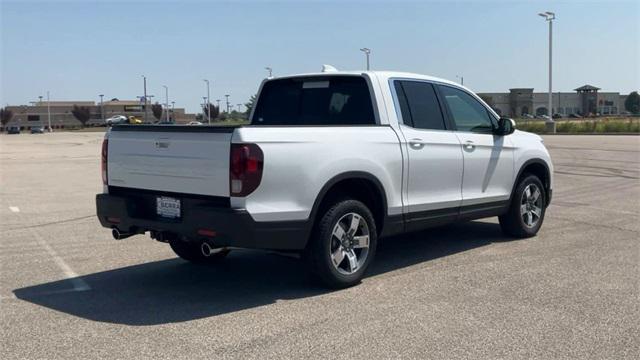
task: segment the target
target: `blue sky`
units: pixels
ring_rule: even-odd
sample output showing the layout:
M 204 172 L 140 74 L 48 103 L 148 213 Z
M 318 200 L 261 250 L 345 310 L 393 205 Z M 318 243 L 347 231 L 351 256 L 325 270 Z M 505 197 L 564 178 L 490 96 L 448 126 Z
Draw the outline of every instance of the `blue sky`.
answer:
M 50 90 L 53 100 L 96 100 L 102 92 L 107 98 L 132 99 L 142 94 L 142 73 L 148 77 L 148 92 L 164 100 L 163 85 L 168 85 L 175 105 L 195 112 L 206 93 L 204 78 L 212 80 L 212 100 L 221 99 L 228 93 L 233 104 L 244 103 L 265 76 L 264 66 L 272 66 L 276 75 L 316 71 L 324 64 L 331 64 L 342 70 L 364 69 L 364 55 L 357 49 L 364 47 L 372 48 L 372 69 L 410 71 L 456 80 L 456 75 L 464 75 L 465 85 L 476 91 L 505 91 L 512 87 L 533 87 L 538 91 L 547 91 L 547 24 L 536 13 L 547 10 L 556 12 L 557 20 L 554 24 L 554 91 L 569 91 L 586 83 L 601 87 L 605 91 L 629 92 L 640 88 L 640 1 L 538 1 L 394 2 L 390 1 L 348 2 L 293 1 L 279 2 L 253 1 L 220 2 L 173 1 L 53 1 L 43 2 L 1 0 L 1 76 L 0 104 L 25 104 Z

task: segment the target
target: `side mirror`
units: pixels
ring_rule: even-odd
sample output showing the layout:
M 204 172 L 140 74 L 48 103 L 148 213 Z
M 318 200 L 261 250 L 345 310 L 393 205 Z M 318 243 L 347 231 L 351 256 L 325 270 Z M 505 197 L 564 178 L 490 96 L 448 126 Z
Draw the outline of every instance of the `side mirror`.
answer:
M 495 132 L 496 136 L 497 135 L 503 136 L 511 134 L 515 131 L 516 127 L 516 124 L 514 120 L 509 118 L 500 118 L 498 121 L 498 126 Z

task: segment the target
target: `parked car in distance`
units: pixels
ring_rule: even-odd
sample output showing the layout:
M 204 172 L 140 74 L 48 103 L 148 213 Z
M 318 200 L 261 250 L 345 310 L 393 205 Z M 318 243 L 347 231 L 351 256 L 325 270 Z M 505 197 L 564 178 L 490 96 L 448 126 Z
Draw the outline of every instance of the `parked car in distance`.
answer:
M 537 115 L 536 118 L 548 120 L 550 119 L 548 115 Z
M 199 121 L 191 121 L 186 125 L 203 125 L 203 123 Z
M 128 119 L 128 123 L 131 124 L 137 125 L 138 124 L 142 124 L 143 122 L 143 120 L 138 118 L 139 117 L 133 116 L 129 116 Z
M 8 126 L 6 129 L 7 134 L 20 134 L 20 130 L 21 131 L 19 126 Z
M 572 113 L 567 117 L 572 118 L 581 118 L 583 117 L 578 114 Z
M 556 119 L 563 118 L 563 115 L 558 113 L 557 113 L 553 115 L 553 118 Z
M 126 123 L 128 120 L 126 116 L 122 115 L 115 115 L 105 120 L 106 125 L 108 126 L 112 126 L 118 124 Z
M 45 132 L 45 131 L 44 127 L 40 126 L 32 126 L 30 130 L 30 133 L 33 134 L 44 134 Z
M 97 216 L 102 226 L 110 229 L 115 240 L 149 232 L 152 238 L 169 245 L 178 256 L 190 262 L 211 264 L 222 260 L 233 247 L 298 252 L 311 273 L 328 287 L 341 288 L 359 283 L 375 256 L 378 239 L 455 222 L 497 216 L 503 233 L 512 238 L 534 237 L 542 225 L 553 187 L 553 166 L 548 152 L 539 135 L 516 130 L 514 120 L 500 117 L 472 91 L 452 81 L 416 74 L 393 72 L 326 72 L 265 79 L 259 89 L 249 126 L 190 126 L 120 125 L 105 134 L 102 149 L 103 192 L 96 196 Z
M 523 113 L 522 118 L 529 119 L 534 119 L 535 117 L 533 115 L 529 114 L 524 114 Z

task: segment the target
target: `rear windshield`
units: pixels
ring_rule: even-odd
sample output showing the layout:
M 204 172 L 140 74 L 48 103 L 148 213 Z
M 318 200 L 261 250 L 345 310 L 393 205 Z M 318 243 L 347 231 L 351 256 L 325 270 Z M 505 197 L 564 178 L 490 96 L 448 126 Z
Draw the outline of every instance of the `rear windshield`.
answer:
M 323 77 L 297 78 L 273 80 L 265 83 L 259 97 L 251 125 L 366 125 L 375 124 L 375 120 L 371 98 L 368 86 L 364 78 L 357 76 L 329 76 Z

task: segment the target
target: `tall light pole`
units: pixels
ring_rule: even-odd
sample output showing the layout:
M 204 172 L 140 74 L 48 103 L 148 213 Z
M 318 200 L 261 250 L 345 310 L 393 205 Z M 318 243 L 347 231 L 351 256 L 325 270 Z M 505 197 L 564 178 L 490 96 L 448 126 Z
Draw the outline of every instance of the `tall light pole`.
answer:
M 237 104 L 237 111 L 240 112 L 242 104 Z
M 227 113 L 229 113 L 229 105 L 230 107 L 229 100 L 229 96 L 231 95 L 227 94 L 225 95 L 226 99 L 226 105 Z
M 164 85 L 163 86 L 165 89 L 165 110 L 166 112 L 165 116 L 166 122 L 169 122 L 169 109 L 168 90 L 168 86 Z
M 207 97 L 205 103 L 207 104 L 205 105 L 207 108 L 207 114 L 208 124 L 212 123 L 211 122 L 209 107 L 210 99 L 210 84 L 208 79 L 203 79 L 207 86 Z
M 370 56 L 371 50 L 368 48 L 361 48 L 360 51 L 364 52 L 366 56 L 366 68 L 368 72 L 370 69 Z
M 274 70 L 270 67 L 265 67 L 265 70 L 267 70 L 269 74 L 268 78 L 271 78 L 272 76 L 272 70 Z
M 143 81 L 143 87 L 144 93 L 143 91 L 144 101 L 144 105 L 143 103 L 144 109 L 144 123 L 147 123 L 147 100 L 148 102 L 147 95 L 146 76 L 144 75 L 142 75 Z
M 220 109 L 220 104 L 221 100 L 219 99 L 216 100 L 217 104 L 217 108 L 219 112 Z
M 457 76 L 455 77 L 460 79 L 460 84 L 464 86 L 464 78 L 463 76 L 455 75 Z
M 47 91 L 47 106 L 48 124 L 48 131 L 50 132 L 52 131 L 51 122 L 50 104 L 50 93 L 51 92 Z
M 555 13 L 547 11 L 546 12 L 537 14 L 544 18 L 548 22 L 549 26 L 548 34 L 549 38 L 549 44 L 548 75 L 548 114 L 549 118 L 546 120 L 547 126 L 547 130 L 555 134 L 556 130 L 555 123 L 553 119 L 552 102 L 552 28 L 553 20 L 555 20 Z
M 39 97 L 39 101 L 38 105 L 39 107 L 43 105 L 42 104 L 43 96 L 37 96 Z M 40 111 L 39 109 L 38 112 Z
M 99 95 L 100 99 L 100 102 L 101 118 L 103 124 L 105 122 L 104 115 L 104 111 L 103 102 L 104 94 L 101 94 Z

